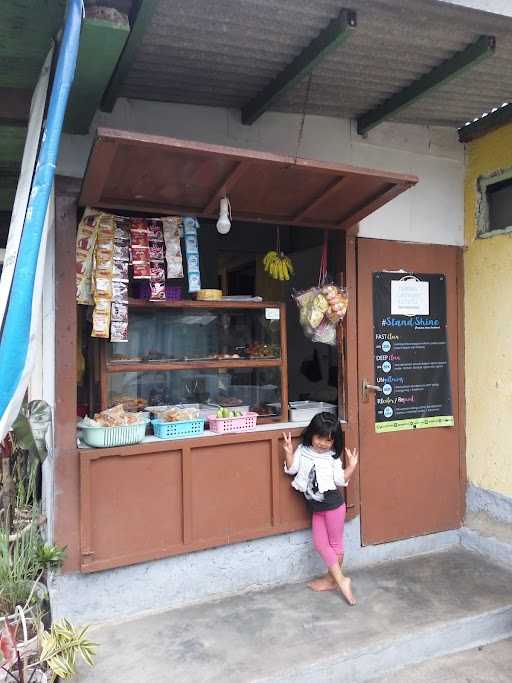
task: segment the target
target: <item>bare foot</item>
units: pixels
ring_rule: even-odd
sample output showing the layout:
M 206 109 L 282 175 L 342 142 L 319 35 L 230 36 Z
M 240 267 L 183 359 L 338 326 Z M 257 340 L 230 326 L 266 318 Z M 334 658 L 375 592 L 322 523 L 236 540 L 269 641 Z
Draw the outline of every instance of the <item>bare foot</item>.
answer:
M 349 605 L 355 605 L 357 601 L 356 600 L 352 592 L 351 583 L 351 579 L 346 577 L 345 577 L 340 585 L 340 589 L 342 593 Z
M 336 583 L 332 577 L 328 574 L 318 579 L 312 581 L 307 584 L 310 589 L 316 592 L 328 591 L 337 589 Z

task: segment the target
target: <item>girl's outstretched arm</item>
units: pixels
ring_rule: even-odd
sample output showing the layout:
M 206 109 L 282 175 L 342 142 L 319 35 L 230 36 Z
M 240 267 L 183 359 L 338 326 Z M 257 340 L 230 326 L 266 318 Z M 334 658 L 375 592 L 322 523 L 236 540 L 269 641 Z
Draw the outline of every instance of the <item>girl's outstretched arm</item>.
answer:
M 292 438 L 290 432 L 286 433 L 283 432 L 284 443 L 283 447 L 285 455 L 285 473 L 292 475 L 297 473 L 299 468 L 299 460 L 300 460 L 298 452 L 293 452 Z
M 358 453 L 357 448 L 352 450 L 345 448 L 347 466 L 344 470 L 344 475 L 347 482 L 352 476 L 357 466 L 358 462 Z

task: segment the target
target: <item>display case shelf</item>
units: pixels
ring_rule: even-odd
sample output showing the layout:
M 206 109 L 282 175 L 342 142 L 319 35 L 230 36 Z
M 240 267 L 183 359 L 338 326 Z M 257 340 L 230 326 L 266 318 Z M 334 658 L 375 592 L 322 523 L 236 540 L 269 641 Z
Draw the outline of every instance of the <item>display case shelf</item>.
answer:
M 258 409 L 261 419 L 286 420 L 288 402 L 285 306 L 281 303 L 245 301 L 173 301 L 151 302 L 131 299 L 129 303 L 129 343 L 101 342 L 101 360 L 100 389 L 102 410 L 117 403 L 127 403 L 140 409 L 148 405 L 184 403 L 215 403 L 228 406 L 242 405 Z

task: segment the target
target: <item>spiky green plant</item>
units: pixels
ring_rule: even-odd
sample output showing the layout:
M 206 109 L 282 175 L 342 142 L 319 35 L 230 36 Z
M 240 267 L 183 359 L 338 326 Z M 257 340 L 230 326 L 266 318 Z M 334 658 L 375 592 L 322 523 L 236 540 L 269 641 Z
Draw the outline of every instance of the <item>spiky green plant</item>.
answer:
M 97 644 L 90 641 L 87 637 L 89 626 L 79 628 L 74 626 L 69 620 L 63 619 L 62 621 L 53 623 L 49 631 L 41 631 L 40 638 L 42 647 L 40 663 L 45 663 L 53 673 L 49 683 L 53 683 L 57 678 L 66 679 L 72 678 L 76 673 L 76 662 L 78 655 L 90 666 L 94 666 L 94 659 L 96 652 Z
M 65 558 L 66 552 L 66 547 L 61 547 L 53 544 L 45 543 L 40 543 L 37 553 L 37 561 L 41 570 L 55 570 L 61 567 Z
M 14 543 L 10 543 L 8 533 L 0 528 L 0 617 L 12 613 L 17 605 L 25 605 L 30 596 L 34 583 L 41 574 L 41 567 L 37 557 L 39 547 L 41 543 L 38 531 L 31 528 L 28 532 L 20 536 Z

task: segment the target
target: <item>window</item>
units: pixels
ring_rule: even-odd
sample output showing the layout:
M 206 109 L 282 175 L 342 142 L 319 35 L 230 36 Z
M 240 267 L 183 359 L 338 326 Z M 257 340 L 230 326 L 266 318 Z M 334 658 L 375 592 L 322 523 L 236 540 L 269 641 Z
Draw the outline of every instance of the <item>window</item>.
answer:
M 512 168 L 506 171 L 479 178 L 478 185 L 480 199 L 477 209 L 477 234 L 479 238 L 491 237 L 498 234 L 512 232 Z

